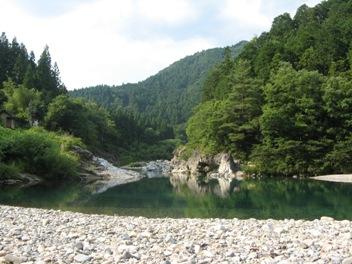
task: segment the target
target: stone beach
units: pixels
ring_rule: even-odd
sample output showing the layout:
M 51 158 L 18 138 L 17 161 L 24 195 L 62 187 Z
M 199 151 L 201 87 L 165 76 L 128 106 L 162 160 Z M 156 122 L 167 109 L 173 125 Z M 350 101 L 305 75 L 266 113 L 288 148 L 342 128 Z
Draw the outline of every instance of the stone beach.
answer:
M 311 177 L 311 179 L 319 180 L 324 181 L 337 182 L 348 183 L 352 183 L 352 174 L 337 174 L 335 175 L 329 175 L 321 176 Z
M 352 264 L 352 221 L 339 221 L 326 217 L 314 221 L 296 220 L 260 220 L 250 219 L 246 220 L 230 219 L 151 219 L 140 217 L 129 217 L 94 215 L 50 210 L 0 206 L 0 263 L 183 263 L 335 263 Z

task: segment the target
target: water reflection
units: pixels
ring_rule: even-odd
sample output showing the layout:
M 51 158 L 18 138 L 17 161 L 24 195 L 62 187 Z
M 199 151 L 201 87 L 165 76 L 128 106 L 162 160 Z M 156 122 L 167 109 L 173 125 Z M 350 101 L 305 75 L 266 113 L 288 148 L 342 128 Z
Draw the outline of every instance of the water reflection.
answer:
M 197 177 L 192 177 L 186 174 L 173 174 L 170 178 L 170 182 L 175 190 L 180 193 L 184 188 L 182 187 L 186 186 L 190 190 L 196 195 L 205 194 L 213 194 L 223 198 L 226 198 L 234 192 L 240 190 L 240 181 L 233 179 L 221 178 L 215 179 L 217 178 L 210 179 L 201 176 Z
M 129 215 L 153 217 L 195 217 L 212 218 L 216 217 L 227 218 L 274 218 L 278 219 L 291 218 L 315 219 L 324 215 L 333 217 L 337 219 L 352 219 L 352 184 L 321 182 L 306 180 L 272 179 L 225 183 L 212 181 L 208 182 L 201 181 L 193 182 L 186 178 L 178 181 L 174 178 L 170 180 L 166 178 L 146 179 L 140 181 L 114 187 L 102 193 L 92 194 L 89 185 L 66 183 L 30 186 L 26 188 L 6 187 L 0 187 L 0 203 L 10 205 L 58 209 L 94 213 Z

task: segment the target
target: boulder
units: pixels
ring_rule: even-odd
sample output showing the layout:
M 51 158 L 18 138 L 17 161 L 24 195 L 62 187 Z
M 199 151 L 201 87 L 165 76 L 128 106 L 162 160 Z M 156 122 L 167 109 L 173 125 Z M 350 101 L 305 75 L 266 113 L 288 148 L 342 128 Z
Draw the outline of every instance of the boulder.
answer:
M 143 174 L 144 174 L 149 178 L 155 178 L 164 177 L 168 177 L 171 171 L 171 166 L 170 161 L 164 160 L 158 160 L 149 162 L 144 166 L 143 166 L 141 170 Z
M 72 149 L 72 151 L 78 155 L 81 159 L 82 160 L 86 161 L 90 161 L 92 160 L 94 156 L 92 152 L 91 152 L 86 149 L 84 149 L 78 146 L 73 146 Z
M 225 196 L 232 191 L 235 190 L 236 182 L 244 178 L 244 174 L 240 169 L 240 165 L 238 161 L 234 160 L 232 156 L 228 153 L 220 153 L 216 155 L 206 155 L 202 154 L 198 151 L 194 151 L 188 159 L 183 159 L 185 149 L 181 148 L 176 151 L 174 157 L 171 161 L 171 165 L 172 169 L 170 179 L 175 188 L 178 185 L 186 185 L 191 189 L 199 193 L 211 191 L 221 196 Z

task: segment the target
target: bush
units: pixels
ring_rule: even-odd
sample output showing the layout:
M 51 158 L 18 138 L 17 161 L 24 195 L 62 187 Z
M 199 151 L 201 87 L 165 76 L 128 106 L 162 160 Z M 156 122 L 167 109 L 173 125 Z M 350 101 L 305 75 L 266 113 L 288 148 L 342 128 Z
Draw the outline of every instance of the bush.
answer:
M 82 145 L 80 140 L 67 135 L 61 135 L 54 133 L 43 130 L 45 129 L 37 128 L 26 130 L 13 130 L 2 128 L 0 128 L 0 162 L 3 164 L 1 168 L 2 173 L 15 172 L 12 168 L 16 168 L 17 172 L 24 172 L 34 174 L 46 179 L 59 179 L 72 177 L 76 176 L 79 164 L 79 158 L 70 150 L 73 145 Z
M 16 179 L 18 177 L 19 171 L 17 167 L 13 164 L 11 164 L 9 165 L 0 163 L 0 181 L 10 179 Z

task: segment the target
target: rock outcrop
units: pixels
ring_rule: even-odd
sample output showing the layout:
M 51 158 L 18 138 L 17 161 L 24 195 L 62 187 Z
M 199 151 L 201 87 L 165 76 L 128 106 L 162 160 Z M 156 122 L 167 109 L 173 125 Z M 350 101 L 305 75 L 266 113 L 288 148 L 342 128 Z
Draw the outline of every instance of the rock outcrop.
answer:
M 155 160 L 157 161 L 152 161 L 147 163 L 143 168 L 142 166 L 142 173 L 146 175 L 149 178 L 153 178 L 168 177 L 170 174 L 172 169 L 171 164 L 171 162 L 166 160 Z
M 98 165 L 96 169 L 95 174 L 101 177 L 101 178 L 90 185 L 90 187 L 93 193 L 101 193 L 115 186 L 129 183 L 134 182 L 141 180 L 144 176 L 136 171 L 128 170 L 116 167 L 112 164 L 104 159 L 95 157 L 93 159 L 94 163 Z
M 141 180 L 145 176 L 140 173 L 135 171 L 117 167 L 105 159 L 94 156 L 94 154 L 87 150 L 79 147 L 74 147 L 73 150 L 80 158 L 81 165 L 80 171 L 80 175 L 81 179 L 87 182 L 90 182 L 89 188 L 91 192 L 96 193 L 100 193 L 104 192 L 108 189 L 116 186 L 133 182 Z
M 236 183 L 244 178 L 244 175 L 240 168 L 239 162 L 234 160 L 230 154 L 226 153 L 220 153 L 216 155 L 205 155 L 195 150 L 190 157 L 186 160 L 182 158 L 184 149 L 180 149 L 175 152 L 175 155 L 171 162 L 172 169 L 170 178 L 171 182 L 175 187 L 183 185 L 187 185 L 190 189 L 199 193 L 211 191 L 221 196 L 225 196 L 232 192 L 236 188 Z
M 124 166 L 123 169 L 132 170 L 136 171 L 148 178 L 162 178 L 169 177 L 172 169 L 171 164 L 171 162 L 167 160 L 154 160 L 156 161 L 142 162 L 136 162 L 128 166 Z

